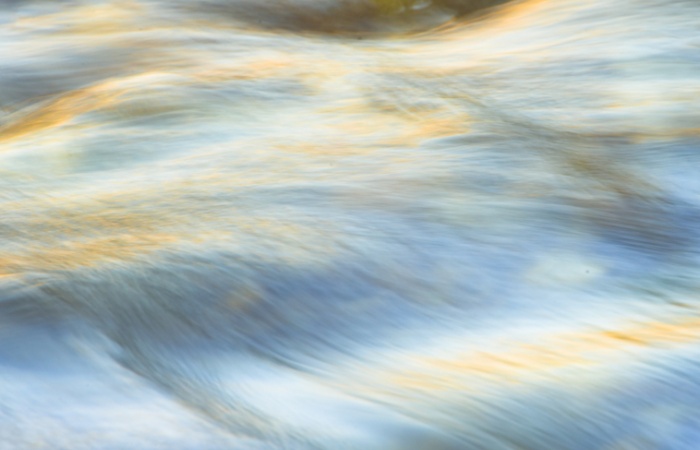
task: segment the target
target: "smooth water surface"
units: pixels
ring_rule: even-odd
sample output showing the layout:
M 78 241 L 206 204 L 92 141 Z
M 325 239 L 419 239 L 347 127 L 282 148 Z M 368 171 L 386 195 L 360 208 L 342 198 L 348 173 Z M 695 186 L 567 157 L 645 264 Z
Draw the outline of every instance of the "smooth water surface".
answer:
M 0 4 L 0 449 L 133 450 L 171 449 L 488 450 L 690 450 L 700 448 L 700 8 L 697 0 L 481 0 L 62 0 L 6 0 Z

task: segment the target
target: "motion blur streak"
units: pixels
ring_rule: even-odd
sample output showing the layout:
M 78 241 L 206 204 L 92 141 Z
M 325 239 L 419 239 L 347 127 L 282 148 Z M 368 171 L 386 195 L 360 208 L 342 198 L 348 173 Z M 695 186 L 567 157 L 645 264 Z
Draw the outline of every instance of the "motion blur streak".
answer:
M 698 450 L 700 443 L 700 2 L 690 0 L 4 0 L 0 12 L 0 449 L 142 450 L 307 450 Z

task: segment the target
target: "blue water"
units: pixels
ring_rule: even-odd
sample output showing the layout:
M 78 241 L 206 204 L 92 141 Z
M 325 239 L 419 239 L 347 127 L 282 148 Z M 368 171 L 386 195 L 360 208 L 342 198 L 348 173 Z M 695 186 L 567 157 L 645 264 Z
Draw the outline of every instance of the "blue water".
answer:
M 699 448 L 700 254 L 700 5 L 694 1 L 623 0 L 427 1 L 395 0 L 49 0 L 3 1 L 0 14 L 0 450 L 265 449 L 689 450 Z

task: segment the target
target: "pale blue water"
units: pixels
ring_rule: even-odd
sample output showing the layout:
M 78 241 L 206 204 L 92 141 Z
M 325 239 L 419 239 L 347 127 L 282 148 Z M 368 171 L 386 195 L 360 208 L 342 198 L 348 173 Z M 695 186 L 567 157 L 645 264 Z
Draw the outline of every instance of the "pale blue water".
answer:
M 700 367 L 699 253 L 700 187 L 700 5 L 696 1 L 598 0 L 461 1 L 252 0 L 5 1 L 0 13 L 0 450 L 33 449 L 364 449 L 692 450 L 700 447 Z

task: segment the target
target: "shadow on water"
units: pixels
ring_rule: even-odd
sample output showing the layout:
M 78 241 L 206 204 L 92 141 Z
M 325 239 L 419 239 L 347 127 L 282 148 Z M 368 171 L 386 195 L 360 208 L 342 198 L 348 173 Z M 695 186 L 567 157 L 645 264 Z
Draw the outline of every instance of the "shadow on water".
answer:
M 508 2 L 509 0 L 323 0 L 316 1 L 306 0 L 292 0 L 281 3 L 246 0 L 230 1 L 206 0 L 197 3 L 185 2 L 180 6 L 189 13 L 219 21 L 231 21 L 245 24 L 258 28 L 289 31 L 299 33 L 320 33 L 330 35 L 378 38 L 397 33 L 401 34 L 422 31 L 444 24 L 450 21 L 466 18 L 475 19 L 485 14 L 492 8 Z

